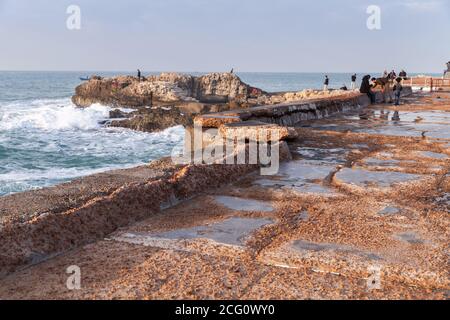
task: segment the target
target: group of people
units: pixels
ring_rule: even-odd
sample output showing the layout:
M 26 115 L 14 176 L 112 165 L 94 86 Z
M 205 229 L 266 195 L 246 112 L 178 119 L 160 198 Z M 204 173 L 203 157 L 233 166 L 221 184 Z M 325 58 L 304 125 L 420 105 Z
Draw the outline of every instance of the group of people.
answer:
M 407 73 L 403 70 L 397 75 L 395 71 L 393 69 L 389 74 L 386 70 L 380 78 L 371 77 L 371 75 L 367 75 L 363 77 L 360 88 L 360 92 L 368 95 L 372 103 L 376 103 L 376 95 L 374 91 L 375 88 L 381 88 L 381 92 L 384 94 L 386 103 L 392 103 L 392 100 L 395 100 L 395 105 L 399 105 L 400 103 L 401 92 L 403 91 L 403 86 L 402 84 L 403 80 L 407 79 Z M 351 90 L 356 90 L 357 73 L 351 76 Z M 328 91 L 329 86 L 330 82 L 330 78 L 326 74 L 324 84 L 324 91 Z M 344 86 L 339 89 L 343 90 L 348 90 L 347 86 L 344 83 Z
M 385 72 L 382 77 L 378 78 L 372 77 L 369 75 L 364 76 L 361 83 L 360 92 L 368 95 L 372 103 L 376 103 L 376 95 L 374 91 L 375 88 L 381 88 L 381 91 L 385 98 L 385 103 L 392 103 L 392 100 L 395 100 L 394 104 L 397 106 L 400 105 L 400 100 L 403 89 L 402 81 L 407 77 L 406 71 L 402 70 L 398 77 L 394 70 L 390 73 Z

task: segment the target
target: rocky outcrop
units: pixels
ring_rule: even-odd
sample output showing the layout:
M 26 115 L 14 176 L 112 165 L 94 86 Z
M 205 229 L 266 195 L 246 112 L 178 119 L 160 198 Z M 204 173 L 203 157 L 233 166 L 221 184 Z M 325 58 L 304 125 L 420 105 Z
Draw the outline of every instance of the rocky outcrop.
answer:
M 231 101 L 242 103 L 246 102 L 250 98 L 256 98 L 264 93 L 263 91 L 252 87 L 242 82 L 238 76 L 230 73 L 213 73 L 197 77 L 188 75 L 173 73 L 163 73 L 158 76 L 151 76 L 140 80 L 134 77 L 128 76 L 123 76 L 111 78 L 92 77 L 90 81 L 85 82 L 76 88 L 76 93 L 72 99 L 73 103 L 80 107 L 87 107 L 95 103 L 99 103 L 114 106 L 126 106 L 131 107 L 150 106 L 154 103 L 162 102 L 166 103 L 189 102 L 195 101 L 209 103 L 227 103 Z
M 122 127 L 145 132 L 150 132 L 161 131 L 168 128 L 180 125 L 187 126 L 192 124 L 192 118 L 190 115 L 182 113 L 178 108 L 154 108 L 150 109 L 146 109 L 135 112 L 129 119 L 121 120 L 115 120 L 110 123 L 110 127 Z

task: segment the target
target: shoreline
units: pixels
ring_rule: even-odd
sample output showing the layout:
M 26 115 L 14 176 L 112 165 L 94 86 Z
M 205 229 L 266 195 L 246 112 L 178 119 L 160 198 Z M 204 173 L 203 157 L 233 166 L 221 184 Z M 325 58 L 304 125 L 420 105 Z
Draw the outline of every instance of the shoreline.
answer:
M 150 209 L 135 222 L 127 223 L 108 235 L 98 234 L 88 243 L 75 245 L 71 250 L 0 279 L 0 298 L 112 299 L 209 299 L 321 299 L 445 299 L 449 284 L 447 274 L 448 219 L 450 182 L 446 176 L 450 167 L 450 140 L 441 129 L 448 125 L 449 94 L 405 96 L 405 104 L 399 107 L 403 125 L 379 117 L 394 110 L 393 106 L 377 105 L 329 119 L 309 120 L 295 130 L 301 138 L 289 142 L 293 159 L 284 163 L 279 176 L 264 178 L 255 172 L 256 167 L 234 171 L 234 178 L 227 170 L 235 166 L 199 167 L 180 168 L 183 173 L 161 163 L 153 168 L 167 168 L 167 177 L 172 177 L 173 187 L 184 195 L 191 191 L 195 196 L 160 211 L 159 205 L 166 202 L 152 189 L 147 192 L 149 196 L 118 207 L 111 220 L 104 220 L 105 216 L 64 215 L 60 219 L 74 219 L 68 238 L 75 233 L 85 236 L 89 228 L 100 232 L 98 223 L 113 220 L 135 212 L 133 204 L 142 203 Z M 67 265 L 80 265 L 83 276 L 81 291 L 70 291 L 65 286 Z M 151 184 L 138 184 L 102 200 L 112 205 L 123 196 L 137 196 Z M 382 271 L 382 289 L 368 290 L 366 284 L 372 266 L 380 266 Z M 35 241 L 44 246 L 54 242 L 62 231 L 47 224 L 50 232 Z M 317 178 L 322 179 L 339 164 L 345 167 L 327 184 L 317 183 Z M 436 127 L 423 138 L 420 130 L 424 125 Z M 155 198 L 157 204 L 147 205 L 151 198 Z M 416 115 L 426 118 L 415 123 Z
M 174 255 L 176 261 L 182 251 L 190 257 L 178 266 L 166 261 L 175 271 L 191 259 L 205 268 L 208 260 L 197 256 L 199 251 L 215 257 L 221 261 L 219 269 L 226 268 L 222 263 L 233 257 L 241 268 L 250 268 L 252 273 L 267 269 L 275 273 L 280 281 L 286 281 L 283 270 L 306 270 L 310 282 L 321 283 L 323 277 L 336 276 L 361 295 L 361 280 L 368 276 L 366 267 L 375 262 L 382 263 L 386 269 L 385 278 L 393 292 L 373 296 L 373 298 L 394 297 L 398 294 L 410 294 L 414 297 L 424 297 L 424 292 L 432 291 L 435 298 L 440 298 L 448 285 L 442 269 L 442 240 L 431 229 L 445 228 L 441 203 L 436 207 L 421 199 L 428 193 L 435 202 L 443 191 L 450 194 L 449 183 L 445 178 L 450 151 L 440 147 L 447 140 L 434 137 L 429 131 L 413 134 L 396 124 L 395 115 L 390 119 L 389 113 L 396 110 L 407 115 L 410 111 L 430 118 L 429 110 L 445 110 L 446 93 L 421 95 L 406 89 L 404 93 L 405 105 L 369 105 L 368 96 L 349 92 L 345 95 L 263 106 L 198 115 L 192 120 L 206 129 L 214 127 L 221 136 L 234 127 L 255 129 L 269 125 L 284 132 L 279 141 L 282 150 L 280 175 L 263 179 L 257 172 L 261 165 L 174 165 L 168 157 L 154 161 L 148 165 L 90 175 L 58 186 L 0 197 L 0 283 L 0 298 L 10 294 L 11 283 L 32 277 L 35 271 L 42 277 L 48 268 L 79 256 L 88 255 L 93 264 L 83 268 L 96 268 L 103 264 L 96 259 L 106 254 L 117 269 L 127 268 L 128 252 L 133 250 L 136 261 L 147 258 L 149 249 L 157 257 Z M 222 221 L 226 223 L 211 234 L 232 225 L 231 234 L 254 223 L 259 226 L 246 232 L 247 244 L 235 246 L 242 240 L 227 240 L 229 236 L 219 235 L 213 242 L 204 236 L 192 235 L 190 228 L 207 228 Z M 402 222 L 395 217 L 398 207 L 389 203 L 399 203 L 401 207 L 409 206 L 403 217 L 416 228 L 414 232 L 402 228 Z M 429 241 L 435 245 L 433 267 L 421 263 L 428 249 L 416 246 L 426 246 Z M 424 207 L 434 216 L 433 222 L 415 218 Z M 428 124 L 419 116 L 415 120 L 408 116 L 413 127 Z M 330 157 L 329 153 L 343 149 L 350 151 L 340 163 L 340 153 Z M 57 290 L 57 297 L 82 297 L 70 292 Z M 387 211 L 374 220 L 365 210 Z M 366 182 L 361 175 L 387 185 L 382 188 Z M 418 146 L 433 159 L 424 160 L 414 149 Z M 264 285 L 260 296 L 253 294 L 250 298 L 271 298 Z M 348 203 L 358 210 L 356 221 L 347 210 Z M 354 293 L 339 294 L 332 290 L 331 297 L 354 297 Z M 291 250 L 293 245 L 308 253 L 306 257 Z M 392 234 L 384 219 L 395 225 L 396 231 Z M 240 207 L 243 202 L 253 201 L 248 210 Z M 112 283 L 110 290 L 123 290 L 122 286 Z M 384 96 L 377 91 L 377 103 L 383 102 Z M 401 250 L 402 254 L 384 250 L 383 247 Z M 133 275 L 132 271 L 121 274 L 122 280 Z M 307 221 L 313 214 L 319 226 Z M 309 160 L 305 160 L 321 148 L 326 148 Z M 49 290 L 54 290 L 57 283 L 49 281 Z M 390 125 L 384 130 L 376 131 L 376 126 Z M 100 293 L 92 289 L 91 295 L 99 299 Z M 345 230 L 336 239 L 332 236 L 341 229 Z M 153 298 L 162 298 L 164 294 L 155 292 Z M 305 291 L 311 298 L 314 294 L 306 286 Z M 331 213 L 338 209 L 343 219 Z M 32 285 L 35 280 L 27 280 L 23 285 Z M 192 297 L 186 291 L 179 298 Z M 366 172 L 369 161 L 373 162 L 371 170 Z M 361 207 L 358 198 L 364 199 L 365 207 Z M 362 222 L 374 225 L 368 230 Z M 316 209 L 325 216 L 315 216 Z M 226 201 L 218 207 L 217 200 Z M 417 270 L 411 262 L 421 265 Z M 399 160 L 389 160 L 394 154 Z M 324 230 L 334 230 L 329 236 Z M 225 213 L 222 206 L 230 206 Z M 255 262 L 244 262 L 255 257 Z M 26 297 L 26 292 L 15 292 Z M 381 179 L 377 180 L 376 173 L 381 174 Z M 309 209 L 305 217 L 304 206 Z M 353 121 L 356 126 L 347 128 Z M 221 297 L 210 294 L 204 297 Z M 296 233 L 302 230 L 300 239 Z M 203 208 L 204 203 L 212 209 Z M 411 286 L 418 288 L 413 293 Z
M 148 165 L 127 169 L 120 169 L 83 177 L 70 182 L 47 188 L 0 197 L 0 243 L 3 258 L 0 264 L 0 275 L 8 274 L 17 267 L 35 263 L 61 252 L 61 248 L 76 247 L 98 239 L 114 231 L 116 227 L 121 227 L 155 213 L 165 206 L 163 202 L 171 203 L 172 199 L 178 199 L 173 203 L 190 197 L 211 187 L 231 183 L 236 176 L 232 173 L 237 170 L 239 177 L 243 171 L 247 173 L 258 168 L 258 165 L 199 165 L 203 169 L 198 170 L 196 165 L 177 166 L 171 163 L 169 158 L 154 161 Z M 289 117 L 294 116 L 288 125 L 307 120 L 323 118 L 334 113 L 367 106 L 370 100 L 364 95 L 351 93 L 350 96 L 302 101 L 296 113 L 310 115 L 305 117 L 295 116 L 295 103 L 257 107 L 244 110 L 244 114 L 248 115 L 250 110 L 255 110 L 256 114 L 265 116 L 260 121 L 269 122 L 265 110 L 283 118 L 283 113 L 274 110 L 288 110 Z M 184 175 L 186 170 L 195 172 L 191 187 L 178 186 L 177 175 Z M 136 211 L 125 218 L 114 212 L 118 210 L 128 210 L 126 204 L 132 204 Z M 97 225 L 86 228 L 84 224 L 98 214 L 104 216 Z M 202 125 L 206 128 L 222 126 L 218 122 L 210 120 L 219 114 L 207 114 L 210 121 Z M 159 200 L 146 199 L 147 192 L 161 199 L 156 207 L 154 202 Z M 181 194 L 176 190 L 193 188 L 194 191 L 185 190 Z M 36 237 L 32 244 L 29 243 L 29 237 Z M 80 229 L 78 234 L 74 234 L 72 229 Z M 196 187 L 195 179 L 200 181 L 200 186 Z M 212 169 L 212 177 L 205 177 Z M 378 93 L 378 102 L 384 98 Z M 285 159 L 290 158 L 289 154 L 284 156 Z M 220 173 L 225 171 L 225 177 Z M 243 120 L 250 120 L 248 116 Z

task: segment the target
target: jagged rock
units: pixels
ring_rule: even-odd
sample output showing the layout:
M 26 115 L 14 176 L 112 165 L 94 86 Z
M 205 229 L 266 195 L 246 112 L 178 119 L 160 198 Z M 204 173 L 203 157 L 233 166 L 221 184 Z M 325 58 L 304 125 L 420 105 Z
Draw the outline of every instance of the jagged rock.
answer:
M 129 119 L 117 121 L 112 121 L 110 124 L 111 127 L 122 127 L 140 131 L 149 132 L 161 131 L 168 128 L 180 125 L 187 126 L 192 124 L 192 118 L 176 108 L 156 108 L 149 110 L 143 110 L 133 113 L 133 117 Z
M 120 110 L 121 109 L 115 109 L 111 111 L 110 110 L 109 116 L 111 119 L 126 118 L 130 115 L 129 114 Z

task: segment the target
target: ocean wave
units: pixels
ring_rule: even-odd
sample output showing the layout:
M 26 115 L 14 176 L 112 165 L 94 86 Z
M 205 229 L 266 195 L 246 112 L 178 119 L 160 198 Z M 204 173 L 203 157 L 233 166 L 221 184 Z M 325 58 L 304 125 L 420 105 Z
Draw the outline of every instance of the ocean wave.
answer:
M 68 99 L 58 99 L 54 100 L 36 100 L 29 102 L 24 101 L 20 102 L 16 102 L 0 106 L 0 130 L 5 131 L 19 129 L 37 129 L 47 131 L 69 130 L 73 129 L 80 130 L 89 130 L 98 128 L 101 121 L 109 118 L 110 107 L 99 105 L 94 105 L 89 108 L 82 109 L 77 107 Z
M 109 118 L 110 106 L 96 105 L 84 109 L 78 108 L 68 99 L 21 101 L 0 104 L 0 196 L 7 194 L 54 185 L 88 175 L 109 170 L 140 165 L 165 156 L 169 156 L 174 148 L 182 148 L 184 139 L 184 126 L 173 127 L 160 132 L 151 133 L 139 132 L 124 128 L 107 128 L 102 123 Z M 123 109 L 128 112 L 133 110 Z

